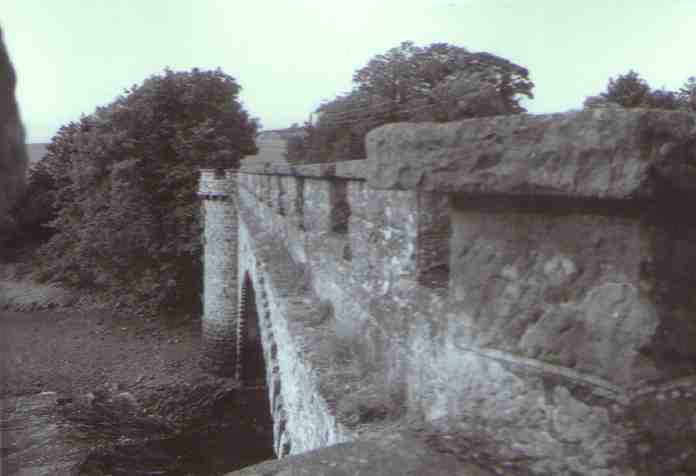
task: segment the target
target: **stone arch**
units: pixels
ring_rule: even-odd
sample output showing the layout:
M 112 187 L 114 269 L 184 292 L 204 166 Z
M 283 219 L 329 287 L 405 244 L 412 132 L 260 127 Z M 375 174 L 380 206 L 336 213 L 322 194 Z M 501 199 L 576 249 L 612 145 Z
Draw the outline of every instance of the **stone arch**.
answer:
M 237 380 L 248 383 L 265 383 L 265 365 L 262 342 L 261 329 L 257 307 L 256 296 L 253 282 L 248 271 L 244 275 L 241 292 L 240 307 L 237 334 Z

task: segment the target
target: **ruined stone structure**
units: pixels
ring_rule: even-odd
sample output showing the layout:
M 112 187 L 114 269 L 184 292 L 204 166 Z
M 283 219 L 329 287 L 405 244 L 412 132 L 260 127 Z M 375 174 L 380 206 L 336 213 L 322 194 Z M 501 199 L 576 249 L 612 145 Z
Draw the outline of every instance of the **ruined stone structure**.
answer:
M 566 114 L 503 116 L 440 124 L 394 124 L 369 133 L 367 160 L 291 167 L 286 164 L 247 163 L 223 176 L 203 170 L 200 191 L 205 200 L 205 329 L 210 361 L 223 371 L 244 377 L 245 361 L 263 355 L 278 457 L 344 443 L 306 456 L 292 456 L 239 474 L 280 474 L 284 465 L 326 465 L 326 472 L 296 474 L 358 474 L 394 474 L 549 475 L 621 475 L 696 474 L 696 277 L 696 215 L 691 211 L 696 197 L 696 117 L 680 112 L 595 108 Z M 360 458 L 367 440 L 395 460 Z M 419 461 L 442 461 L 443 467 L 429 471 L 407 455 L 419 454 Z M 408 454 L 394 449 L 401 443 Z

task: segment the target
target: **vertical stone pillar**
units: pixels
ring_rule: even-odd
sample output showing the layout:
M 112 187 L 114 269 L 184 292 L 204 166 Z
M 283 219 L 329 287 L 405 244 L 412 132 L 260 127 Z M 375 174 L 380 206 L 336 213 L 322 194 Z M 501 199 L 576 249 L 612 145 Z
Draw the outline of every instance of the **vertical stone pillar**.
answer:
M 202 322 L 203 354 L 201 365 L 212 373 L 223 376 L 234 376 L 236 367 L 236 338 L 238 314 L 238 226 L 237 219 L 236 170 L 228 170 L 225 174 L 222 170 L 202 169 L 199 185 L 199 195 L 203 201 L 204 225 L 203 280 L 203 313 Z

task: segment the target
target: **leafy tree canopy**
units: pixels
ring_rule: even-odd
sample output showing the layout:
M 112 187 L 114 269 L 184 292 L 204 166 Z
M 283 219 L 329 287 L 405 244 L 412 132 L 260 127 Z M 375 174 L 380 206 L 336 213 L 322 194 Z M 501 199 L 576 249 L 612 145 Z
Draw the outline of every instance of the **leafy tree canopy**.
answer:
M 619 104 L 625 107 L 639 107 L 645 104 L 648 99 L 651 89 L 645 80 L 641 78 L 637 72 L 630 70 L 629 72 L 616 78 L 616 79 L 610 77 L 606 92 L 600 94 L 607 101 Z
M 4 247 L 2 243 L 9 233 L 13 232 L 15 223 L 9 213 L 10 209 L 20 195 L 25 184 L 25 175 L 27 164 L 27 155 L 24 143 L 25 139 L 23 126 L 20 120 L 19 113 L 15 96 L 16 75 L 3 39 L 2 31 L 0 28 L 0 247 Z
M 389 99 L 400 104 L 404 104 L 415 98 L 432 98 L 434 90 L 444 82 L 452 81 L 464 76 L 485 75 L 485 80 L 495 85 L 499 93 L 509 101 L 510 112 L 523 112 L 516 95 L 520 94 L 532 98 L 533 83 L 528 78 L 528 70 L 505 59 L 485 52 L 473 53 L 464 48 L 444 43 L 435 43 L 425 47 L 417 47 L 413 42 L 407 41 L 383 54 L 376 56 L 364 67 L 356 71 L 353 77 L 353 81 L 359 91 L 382 98 Z
M 444 121 L 498 114 L 513 114 L 526 111 L 519 103 L 521 95 L 532 98 L 533 83 L 529 79 L 528 70 L 505 59 L 488 53 L 473 53 L 464 48 L 444 43 L 435 43 L 421 48 L 410 41 L 374 57 L 353 75 L 353 90 L 321 105 L 316 111 L 318 119 L 305 124 L 306 135 L 289 140 L 287 157 L 292 162 L 311 162 L 332 161 L 364 157 L 364 137 L 369 130 L 387 123 L 402 121 Z
M 600 93 L 600 97 L 605 101 L 620 105 L 627 108 L 634 108 L 638 107 L 674 110 L 678 109 L 689 110 L 696 110 L 696 78 L 690 77 L 683 87 L 676 91 L 671 91 L 664 88 L 658 89 L 652 89 L 648 83 L 633 69 L 628 72 L 615 78 L 610 78 L 605 92 Z
M 235 79 L 219 70 L 176 72 L 167 70 L 126 91 L 112 103 L 79 120 L 63 126 L 52 140 L 38 176 L 51 199 L 54 218 L 50 223 L 57 233 L 41 248 L 44 276 L 80 285 L 95 285 L 110 290 L 127 289 L 124 294 L 137 291 L 142 299 L 154 305 L 196 306 L 199 301 L 200 283 L 200 225 L 199 206 L 196 198 L 197 170 L 201 167 L 235 167 L 242 156 L 256 153 L 254 139 L 258 126 L 256 120 L 251 119 L 238 100 L 240 88 Z

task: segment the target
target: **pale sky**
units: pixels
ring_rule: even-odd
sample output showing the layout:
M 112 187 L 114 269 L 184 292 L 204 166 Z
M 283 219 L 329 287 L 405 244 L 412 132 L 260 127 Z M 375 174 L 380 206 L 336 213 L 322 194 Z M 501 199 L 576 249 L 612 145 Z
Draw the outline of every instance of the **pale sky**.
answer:
M 409 39 L 421 46 L 442 41 L 476 51 L 495 53 L 529 69 L 536 99 L 524 103 L 531 113 L 556 112 L 580 108 L 585 97 L 604 91 L 609 78 L 635 68 L 652 87 L 680 88 L 689 76 L 696 76 L 696 0 L 249 0 L 0 0 L 0 22 L 18 77 L 17 97 L 28 133 L 27 142 L 48 142 L 60 126 L 113 101 L 123 90 L 168 67 L 177 70 L 220 68 L 242 84 L 241 100 L 252 116 L 259 118 L 264 129 L 284 128 L 295 122 L 302 123 L 321 102 L 351 89 L 352 74 L 375 56 Z

